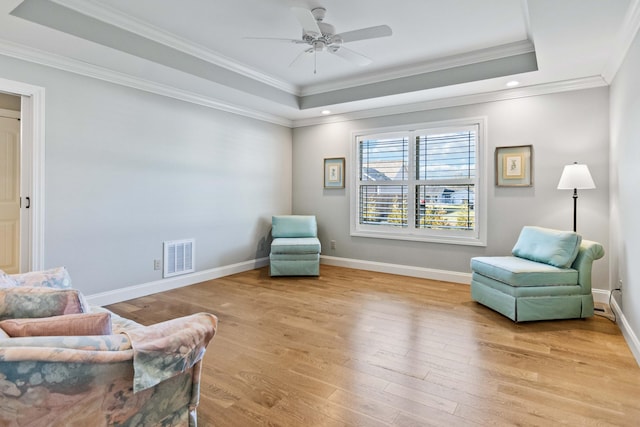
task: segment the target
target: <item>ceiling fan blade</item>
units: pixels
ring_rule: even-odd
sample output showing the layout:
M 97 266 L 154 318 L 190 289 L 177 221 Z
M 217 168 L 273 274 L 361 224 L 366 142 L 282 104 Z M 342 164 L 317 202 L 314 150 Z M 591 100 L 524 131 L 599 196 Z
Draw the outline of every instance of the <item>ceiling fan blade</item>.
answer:
M 386 25 L 380 25 L 346 32 L 337 34 L 333 37 L 334 39 L 339 38 L 344 43 L 375 38 L 390 36 L 392 35 L 392 31 L 390 27 Z
M 306 42 L 302 40 L 283 38 L 262 37 L 243 37 L 244 39 L 255 40 L 262 40 L 277 41 L 290 43 L 297 44 L 307 44 Z
M 289 65 L 289 67 L 292 67 L 298 63 L 304 58 L 306 54 L 311 53 L 313 52 L 313 48 L 310 48 L 303 51 L 298 55 L 296 57 Z
M 304 33 L 312 33 L 318 36 L 322 34 L 317 22 L 310 10 L 304 8 L 296 7 L 292 7 L 291 9 L 293 13 L 301 25 L 303 29 Z
M 365 56 L 350 49 L 341 46 L 336 49 L 328 49 L 328 53 L 329 52 L 359 66 L 365 66 L 371 64 L 373 60 Z

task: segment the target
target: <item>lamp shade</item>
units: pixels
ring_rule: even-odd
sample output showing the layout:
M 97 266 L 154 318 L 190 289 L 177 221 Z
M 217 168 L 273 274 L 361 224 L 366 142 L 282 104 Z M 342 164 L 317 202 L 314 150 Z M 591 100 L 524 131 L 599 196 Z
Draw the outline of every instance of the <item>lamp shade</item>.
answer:
M 574 163 L 574 164 L 564 166 L 564 168 L 558 184 L 557 189 L 595 189 L 596 187 L 588 168 L 587 165 Z

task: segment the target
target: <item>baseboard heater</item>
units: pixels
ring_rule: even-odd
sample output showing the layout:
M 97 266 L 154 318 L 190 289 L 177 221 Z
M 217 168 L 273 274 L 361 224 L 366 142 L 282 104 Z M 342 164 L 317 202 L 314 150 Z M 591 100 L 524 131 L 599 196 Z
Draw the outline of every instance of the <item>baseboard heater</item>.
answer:
M 163 241 L 164 252 L 163 259 L 163 277 L 166 278 L 193 272 L 195 271 L 194 261 L 195 247 L 195 239 L 182 239 L 182 240 Z

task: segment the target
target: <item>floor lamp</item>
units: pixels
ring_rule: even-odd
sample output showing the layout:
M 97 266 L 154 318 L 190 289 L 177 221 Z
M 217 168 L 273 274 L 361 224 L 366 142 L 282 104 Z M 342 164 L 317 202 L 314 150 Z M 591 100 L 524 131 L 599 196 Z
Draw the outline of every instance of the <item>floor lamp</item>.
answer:
M 557 189 L 573 189 L 573 203 L 574 207 L 573 216 L 573 231 L 575 232 L 577 228 L 576 226 L 577 222 L 576 212 L 578 195 L 577 192 L 578 189 L 595 189 L 596 187 L 588 168 L 587 165 L 575 163 L 573 164 L 564 166 L 564 168 L 558 184 Z

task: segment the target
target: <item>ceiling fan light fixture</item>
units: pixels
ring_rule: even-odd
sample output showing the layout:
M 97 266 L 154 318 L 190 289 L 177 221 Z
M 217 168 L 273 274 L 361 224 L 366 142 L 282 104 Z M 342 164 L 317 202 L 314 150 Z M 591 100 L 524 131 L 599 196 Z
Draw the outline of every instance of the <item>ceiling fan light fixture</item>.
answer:
M 319 21 L 323 21 L 326 15 L 326 9 L 322 7 L 317 7 L 312 9 L 311 8 L 311 13 L 316 20 Z

